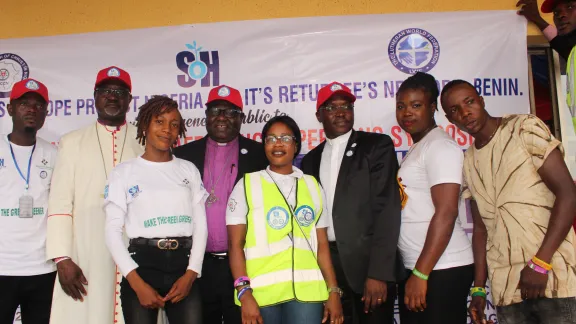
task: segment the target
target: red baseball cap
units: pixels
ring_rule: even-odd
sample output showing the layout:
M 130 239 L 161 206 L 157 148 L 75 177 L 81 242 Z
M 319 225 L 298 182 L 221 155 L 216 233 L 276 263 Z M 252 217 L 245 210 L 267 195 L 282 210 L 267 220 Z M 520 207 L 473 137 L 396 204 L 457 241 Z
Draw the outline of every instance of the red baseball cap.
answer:
M 220 100 L 226 101 L 234 105 L 243 110 L 243 101 L 240 93 L 237 89 L 230 87 L 226 85 L 221 85 L 210 90 L 208 98 L 206 105 L 207 105 L 215 101 Z
M 20 81 L 14 84 L 12 88 L 10 96 L 10 100 L 14 100 L 20 98 L 25 94 L 31 92 L 39 94 L 48 104 L 49 101 L 48 90 L 46 86 L 42 83 L 34 79 L 29 78 Z
M 129 91 L 132 91 L 131 77 L 126 71 L 122 69 L 115 66 L 111 66 L 101 70 L 98 72 L 96 81 L 95 86 L 95 90 L 102 82 L 109 80 L 118 80 L 124 83 L 128 87 Z
M 334 95 L 339 94 L 344 96 L 348 98 L 351 102 L 355 102 L 356 98 L 348 87 L 340 83 L 336 82 L 333 82 L 321 88 L 318 93 L 317 104 L 317 110 L 327 101 Z
M 561 2 L 561 0 L 545 0 L 542 5 L 541 7 L 541 11 L 544 13 L 550 13 L 554 11 L 554 9 L 559 2 Z

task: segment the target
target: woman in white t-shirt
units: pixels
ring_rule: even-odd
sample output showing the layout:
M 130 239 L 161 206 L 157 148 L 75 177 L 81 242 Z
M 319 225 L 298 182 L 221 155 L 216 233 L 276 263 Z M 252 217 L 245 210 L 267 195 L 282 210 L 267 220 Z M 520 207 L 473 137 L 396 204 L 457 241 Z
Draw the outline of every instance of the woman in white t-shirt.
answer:
M 200 276 L 207 238 L 207 228 L 204 202 L 208 195 L 202 184 L 200 173 L 192 163 L 172 156 L 171 149 L 179 137 L 185 135 L 185 126 L 176 102 L 165 96 L 154 96 L 140 108 L 137 120 L 137 137 L 145 146 L 145 152 L 142 156 L 122 163 L 112 170 L 105 190 L 106 242 L 112 256 L 124 278 L 121 284 L 120 298 L 126 324 L 156 324 L 159 308 L 164 308 L 171 324 L 201 324 L 201 304 L 199 288 L 194 282 Z M 128 249 L 123 242 L 123 226 L 130 241 Z
M 398 176 L 407 198 L 403 204 L 401 229 L 398 243 L 409 278 L 404 282 L 399 283 L 400 316 L 402 324 L 427 324 L 431 323 L 458 324 L 467 323 L 467 297 L 474 277 L 473 256 L 471 243 L 460 223 L 459 214 L 466 213 L 460 196 L 462 181 L 463 151 L 447 133 L 437 126 L 434 118 L 439 92 L 436 81 L 432 75 L 418 72 L 403 82 L 396 95 L 396 115 L 398 124 L 412 137 L 414 143 L 403 159 Z
M 340 300 L 342 290 L 338 287 L 330 256 L 327 234 L 329 211 L 325 206 L 325 194 L 318 182 L 311 176 L 304 174 L 292 164 L 301 147 L 301 133 L 295 121 L 287 116 L 279 116 L 271 119 L 263 128 L 262 135 L 266 157 L 270 166 L 262 171 L 246 174 L 233 190 L 229 199 L 226 220 L 230 244 L 229 254 L 232 273 L 235 278 L 236 301 L 241 307 L 243 324 L 318 324 L 329 320 L 333 324 L 343 324 L 343 318 Z

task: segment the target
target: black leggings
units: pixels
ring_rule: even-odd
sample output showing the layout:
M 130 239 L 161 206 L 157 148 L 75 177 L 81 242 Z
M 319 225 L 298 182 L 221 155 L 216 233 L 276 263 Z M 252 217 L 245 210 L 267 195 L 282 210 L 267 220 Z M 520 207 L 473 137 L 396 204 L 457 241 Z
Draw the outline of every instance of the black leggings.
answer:
M 474 265 L 464 266 L 432 271 L 429 276 L 426 299 L 427 306 L 423 312 L 413 312 L 409 310 L 404 303 L 405 289 L 406 281 L 400 282 L 398 288 L 399 296 L 398 300 L 401 324 L 431 324 L 435 323 L 450 324 L 462 324 L 467 323 L 467 302 L 468 296 L 474 277 Z M 411 274 L 411 270 L 407 270 L 408 278 Z
M 168 250 L 161 250 L 155 247 L 131 245 L 128 249 L 133 259 L 139 266 L 136 270 L 142 279 L 153 288 L 162 296 L 166 295 L 176 281 L 186 272 L 189 260 L 190 249 Z M 184 299 L 177 303 L 166 302 L 165 310 L 170 324 L 202 324 L 200 291 L 197 282 L 194 282 L 188 296 Z M 121 293 L 120 297 L 125 321 L 126 324 L 157 324 L 158 309 L 147 309 L 141 305 L 135 292 L 124 277 L 121 286 Z

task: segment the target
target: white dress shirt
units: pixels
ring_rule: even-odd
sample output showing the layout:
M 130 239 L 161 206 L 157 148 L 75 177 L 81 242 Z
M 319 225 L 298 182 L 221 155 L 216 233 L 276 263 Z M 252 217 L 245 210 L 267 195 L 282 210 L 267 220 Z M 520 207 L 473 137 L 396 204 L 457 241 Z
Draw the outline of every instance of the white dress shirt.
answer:
M 330 211 L 329 218 L 328 237 L 329 241 L 336 241 L 336 238 L 333 225 L 333 217 L 332 215 L 335 192 L 340 168 L 348 141 L 351 135 L 352 129 L 349 132 L 333 139 L 326 139 L 326 143 L 321 157 L 320 170 L 320 180 L 325 191 L 326 197 L 326 208 Z

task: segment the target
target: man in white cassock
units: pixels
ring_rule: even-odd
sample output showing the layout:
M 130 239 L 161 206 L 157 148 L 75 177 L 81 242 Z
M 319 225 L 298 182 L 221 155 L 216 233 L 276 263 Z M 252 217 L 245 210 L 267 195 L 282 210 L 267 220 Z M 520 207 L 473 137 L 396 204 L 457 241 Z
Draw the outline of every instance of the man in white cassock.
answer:
M 98 114 L 98 120 L 85 128 L 77 130 L 63 136 L 59 141 L 58 160 L 54 170 L 48 208 L 47 243 L 47 258 L 56 261 L 58 276 L 55 284 L 50 324 L 106 324 L 123 323 L 119 294 L 119 284 L 121 277 L 108 251 L 104 241 L 105 214 L 103 209 L 104 189 L 108 176 L 113 168 L 120 163 L 143 154 L 143 148 L 136 139 L 136 127 L 126 122 L 126 114 L 132 99 L 130 75 L 126 71 L 114 66 L 102 70 L 98 73 L 94 91 L 95 106 Z

